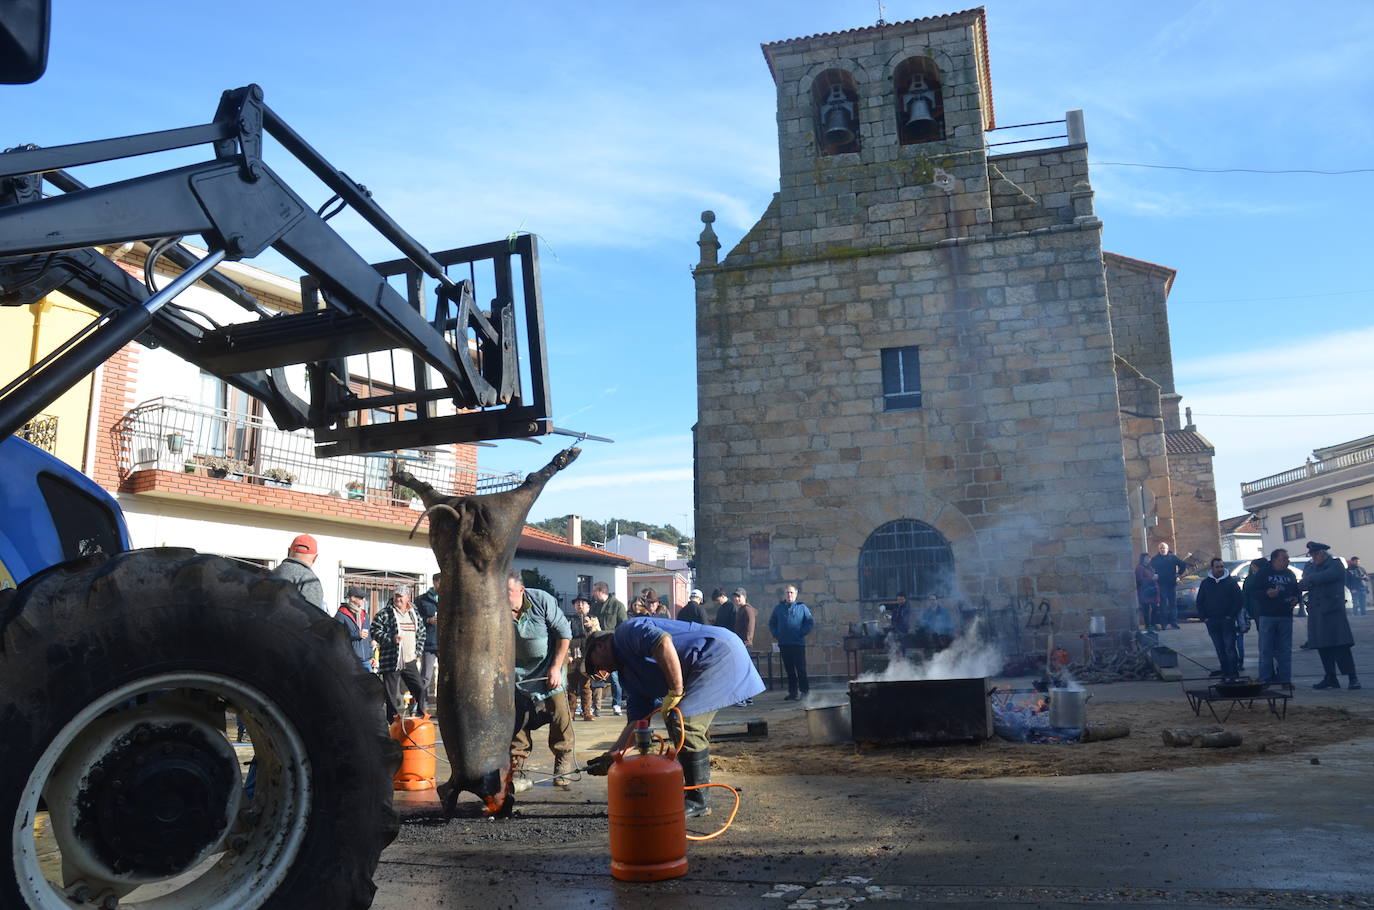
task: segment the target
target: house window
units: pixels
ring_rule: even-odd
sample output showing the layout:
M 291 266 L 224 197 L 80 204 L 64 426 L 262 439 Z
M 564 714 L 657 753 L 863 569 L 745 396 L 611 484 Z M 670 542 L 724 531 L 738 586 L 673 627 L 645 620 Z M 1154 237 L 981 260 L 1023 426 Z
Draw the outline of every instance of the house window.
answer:
M 893 79 L 899 140 L 901 144 L 913 144 L 941 140 L 945 135 L 943 96 L 938 68 L 930 58 L 920 57 L 905 60 L 895 69 Z
M 1374 496 L 1367 496 L 1347 502 L 1351 527 L 1357 527 L 1374 524 Z
M 1287 541 L 1300 540 L 1306 537 L 1303 515 L 1300 513 L 1298 514 L 1282 517 L 1283 540 Z
M 881 351 L 884 403 L 884 410 L 896 410 L 919 409 L 922 404 L 918 349 L 915 345 L 897 348 L 886 348 Z
M 934 594 L 948 594 L 953 588 L 953 558 L 948 542 L 936 529 L 920 521 L 904 519 L 883 524 L 870 535 L 861 550 L 859 564 L 859 595 L 861 601 L 880 601 L 889 599 L 903 591 L 913 598 Z
M 577 575 L 577 596 L 586 598 L 590 598 L 593 581 L 591 575 Z
M 812 82 L 812 99 L 815 121 L 816 146 L 819 154 L 827 156 L 860 151 L 857 85 L 852 76 L 843 70 L 833 69 L 822 73 Z

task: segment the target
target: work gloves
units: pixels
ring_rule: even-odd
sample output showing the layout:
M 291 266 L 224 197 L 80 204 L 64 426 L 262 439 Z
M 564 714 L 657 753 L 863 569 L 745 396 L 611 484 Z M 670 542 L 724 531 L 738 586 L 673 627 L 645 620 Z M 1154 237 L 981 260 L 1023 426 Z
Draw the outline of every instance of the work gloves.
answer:
M 609 751 L 587 760 L 585 767 L 586 772 L 593 776 L 606 776 L 613 762 L 612 755 Z

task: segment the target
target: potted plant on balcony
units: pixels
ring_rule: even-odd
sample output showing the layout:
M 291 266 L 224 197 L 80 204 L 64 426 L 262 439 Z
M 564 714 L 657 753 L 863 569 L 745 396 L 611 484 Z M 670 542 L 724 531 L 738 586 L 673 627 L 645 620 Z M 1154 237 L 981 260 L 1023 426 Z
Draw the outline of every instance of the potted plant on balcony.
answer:
M 347 494 L 347 498 L 351 500 L 364 500 L 366 497 L 366 490 L 365 485 L 360 481 L 354 480 L 348 482 L 345 487 Z
M 398 484 L 393 487 L 393 500 L 399 503 L 407 505 L 411 509 L 419 511 L 423 511 L 424 507 L 423 503 L 417 493 L 413 490 L 405 485 Z
M 273 467 L 264 471 L 262 475 L 265 485 L 284 488 L 289 488 L 297 479 L 297 475 L 283 468 Z
M 233 475 L 241 475 L 249 473 L 250 465 L 242 460 L 224 456 L 210 456 L 205 459 L 204 463 L 211 477 L 222 479 L 229 478 Z

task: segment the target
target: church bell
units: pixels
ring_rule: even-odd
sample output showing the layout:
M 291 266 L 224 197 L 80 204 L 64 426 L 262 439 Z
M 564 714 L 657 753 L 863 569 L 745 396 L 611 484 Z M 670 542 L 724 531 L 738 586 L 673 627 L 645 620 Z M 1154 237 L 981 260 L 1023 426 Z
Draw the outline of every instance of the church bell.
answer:
M 830 87 L 829 94 L 820 110 L 822 141 L 828 148 L 841 148 L 853 142 L 856 137 L 855 130 L 856 126 L 854 104 L 846 96 L 842 85 L 836 84 Z
M 936 95 L 927 85 L 924 74 L 913 74 L 909 89 L 903 96 L 903 107 L 906 113 L 905 130 L 910 138 L 918 141 L 939 138 L 940 125 L 934 114 Z

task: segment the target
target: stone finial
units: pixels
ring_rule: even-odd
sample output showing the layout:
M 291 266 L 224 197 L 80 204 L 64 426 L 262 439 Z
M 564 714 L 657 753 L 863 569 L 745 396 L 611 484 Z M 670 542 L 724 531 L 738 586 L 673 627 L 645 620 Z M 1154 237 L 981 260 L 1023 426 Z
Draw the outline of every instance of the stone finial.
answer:
M 706 266 L 712 266 L 718 264 L 718 254 L 720 247 L 720 243 L 711 225 L 717 219 L 714 212 L 708 210 L 701 213 L 701 217 L 704 227 L 699 237 L 698 244 L 700 251 L 699 265 Z
M 1190 430 L 1196 430 L 1196 427 L 1193 421 L 1193 419 L 1191 407 L 1185 407 L 1185 429 Z

